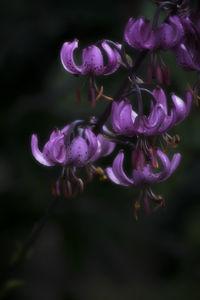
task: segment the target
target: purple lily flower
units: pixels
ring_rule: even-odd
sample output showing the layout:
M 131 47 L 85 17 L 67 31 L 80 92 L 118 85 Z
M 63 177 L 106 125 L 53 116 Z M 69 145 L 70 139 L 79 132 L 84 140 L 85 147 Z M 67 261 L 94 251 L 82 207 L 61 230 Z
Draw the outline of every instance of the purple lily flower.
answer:
M 162 88 L 158 87 L 152 91 L 157 101 L 162 107 L 165 113 L 165 117 L 162 123 L 158 129 L 158 134 L 160 134 L 164 133 L 169 130 L 174 126 L 182 122 L 188 115 L 190 111 L 192 102 L 192 94 L 188 91 L 187 90 L 185 94 L 186 102 L 185 102 L 179 97 L 173 93 L 171 93 L 172 105 L 171 110 L 170 108 L 170 112 L 168 115 L 167 99 L 165 94 Z
M 199 41 L 196 41 L 194 35 L 189 35 L 191 36 L 185 37 L 184 42 L 177 46 L 174 50 L 175 57 L 178 64 L 181 68 L 187 71 L 191 71 L 193 70 L 200 71 L 200 58 L 199 54 L 200 50 L 200 45 Z
M 65 42 L 62 47 L 60 54 L 61 61 L 63 66 L 69 73 L 74 74 L 79 74 L 86 75 L 88 74 L 96 76 L 103 75 L 109 75 L 113 73 L 118 69 L 120 65 L 121 57 L 117 49 L 112 49 L 106 41 L 101 41 L 101 45 L 107 57 L 107 65 L 104 64 L 103 54 L 99 47 L 95 45 L 88 46 L 88 47 L 83 49 L 82 54 L 82 65 L 78 66 L 75 62 L 73 57 L 75 49 L 78 47 L 78 40 L 76 39 L 72 42 Z M 117 43 L 114 43 L 116 47 L 120 50 L 121 49 L 121 45 Z
M 96 136 L 91 130 L 90 128 L 83 129 L 81 136 L 77 136 L 72 139 L 68 145 L 66 142 L 66 138 L 70 125 L 69 125 L 60 130 L 54 130 L 50 136 L 50 138 L 44 146 L 42 151 L 39 150 L 38 145 L 38 138 L 36 134 L 33 134 L 31 140 L 31 145 L 32 153 L 36 160 L 40 163 L 46 166 L 54 166 L 58 164 L 64 166 L 69 166 L 82 167 L 92 162 L 96 161 L 100 157 L 109 155 L 113 151 L 115 147 L 115 143 L 111 142 L 106 139 L 100 134 Z M 103 128 L 106 130 L 106 127 Z
M 181 43 L 182 44 L 177 45 L 174 50 L 175 57 L 177 62 L 180 67 L 187 71 L 196 70 L 196 71 L 200 71 L 200 60 L 199 56 L 200 48 L 200 8 L 198 8 L 195 12 L 191 12 L 188 16 L 182 16 L 181 19 L 182 24 L 184 28 L 184 37 Z
M 124 38 L 127 43 L 134 48 L 140 50 L 146 50 L 144 49 L 152 50 L 154 46 L 155 42 L 155 37 L 151 29 L 151 25 L 149 20 L 146 18 L 141 17 L 137 20 L 130 18 L 125 28 L 124 34 Z
M 175 171 L 178 166 L 180 162 L 181 156 L 179 153 L 173 155 L 171 162 L 165 153 L 158 149 L 157 151 L 157 155 L 161 162 L 163 167 L 161 171 L 156 173 L 152 170 L 152 166 L 148 163 L 145 164 L 143 168 L 133 169 L 132 173 L 132 177 L 130 179 L 125 173 L 123 167 L 124 154 L 123 151 L 120 151 L 114 160 L 112 167 L 106 168 L 106 172 L 110 180 L 115 183 L 119 185 L 126 186 L 141 186 L 148 185 L 166 180 Z
M 167 22 L 164 22 L 154 30 L 151 27 L 150 21 L 148 19 L 140 18 L 137 20 L 130 18 L 125 28 L 124 34 L 124 38 L 127 43 L 134 48 L 140 50 L 168 50 L 173 48 L 180 43 L 182 39 L 184 34 L 184 30 L 182 24 L 180 20 L 177 16 L 170 16 Z
M 143 115 L 138 115 L 132 108 L 132 106 L 129 101 L 125 99 L 120 102 L 113 102 L 112 107 L 111 115 L 111 119 L 113 130 L 117 133 L 128 136 L 140 135 L 141 134 L 146 136 L 157 135 L 161 134 L 167 131 L 176 125 L 184 120 L 189 113 L 191 105 L 192 99 L 192 95 L 188 90 L 186 93 L 186 103 L 180 98 L 174 94 L 171 95 L 173 103 L 173 105 L 170 111 L 170 114 L 168 115 L 167 101 L 166 96 L 163 90 L 158 86 L 153 92 L 156 102 L 151 102 L 150 112 L 149 116 Z
M 52 132 L 49 139 L 44 146 L 42 152 L 39 150 L 38 145 L 38 138 L 36 134 L 33 134 L 31 138 L 31 147 L 32 153 L 35 159 L 40 163 L 46 166 L 54 166 L 58 164 L 64 165 L 66 161 L 66 147 L 64 141 L 65 134 L 67 134 L 69 127 L 69 125 L 68 125 L 61 130 L 57 130 L 57 129 Z

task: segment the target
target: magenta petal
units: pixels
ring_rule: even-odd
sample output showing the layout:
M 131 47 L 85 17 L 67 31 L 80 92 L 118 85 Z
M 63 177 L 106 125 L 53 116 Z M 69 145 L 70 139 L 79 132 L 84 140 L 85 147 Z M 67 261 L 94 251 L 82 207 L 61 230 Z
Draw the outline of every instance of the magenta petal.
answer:
M 73 56 L 74 51 L 78 46 L 78 40 L 76 39 L 72 42 L 65 42 L 62 47 L 61 49 L 60 56 L 63 67 L 70 73 L 73 74 L 77 74 L 81 73 L 81 67 L 77 66 L 75 63 Z
M 49 157 L 45 157 L 45 155 L 39 150 L 38 145 L 38 139 L 36 134 L 33 134 L 31 138 L 31 147 L 32 153 L 35 159 L 40 163 L 46 166 L 53 166 L 56 164 L 52 162 L 47 158 Z
M 88 141 L 88 159 L 90 160 L 91 157 L 96 153 L 98 145 L 97 140 L 97 138 L 95 134 L 88 128 L 85 131 L 85 135 Z
M 82 56 L 82 63 L 83 61 L 82 70 L 82 74 L 85 75 L 90 73 L 94 75 L 102 75 L 104 71 L 103 57 L 101 52 L 100 50 L 97 46 L 93 45 L 83 49 Z
M 186 96 L 186 112 L 185 117 L 187 117 L 190 112 L 191 107 L 192 103 L 192 95 L 190 91 L 186 91 L 185 98 Z
M 118 103 L 114 101 L 113 100 L 111 114 L 111 119 L 113 130 L 116 132 L 120 132 L 119 116 L 122 108 L 126 105 L 126 101 L 122 100 L 122 101 Z
M 184 34 L 184 30 L 182 25 L 178 17 L 176 16 L 171 16 L 173 17 L 169 17 L 169 23 L 163 22 L 158 28 L 155 33 L 156 39 L 156 48 L 159 48 L 163 50 L 167 50 L 175 47 L 181 40 Z
M 174 51 L 176 59 L 177 62 L 180 67 L 187 71 L 194 70 L 200 71 L 200 63 L 198 57 L 199 54 L 197 49 L 193 46 L 190 46 L 185 43 L 181 43 L 181 44 L 176 47 L 175 47 Z
M 144 134 L 147 135 L 154 135 L 159 134 L 159 129 L 161 125 L 164 121 L 166 116 L 164 112 L 163 107 L 162 105 L 156 105 L 151 112 L 146 122 L 145 123 L 145 118 L 144 121 L 145 127 Z
M 73 165 L 78 167 L 82 167 L 87 163 L 88 155 L 88 146 L 86 142 L 82 137 L 78 136 L 73 139 L 71 145 L 67 148 L 66 157 L 67 164 L 73 164 Z
M 152 174 L 152 169 L 150 165 L 148 164 L 143 168 L 145 169 L 134 169 L 133 172 L 133 176 L 134 182 L 136 186 L 140 186 L 144 184 L 151 184 L 155 182 L 156 180 L 153 173 Z
M 170 171 L 170 175 L 175 171 L 179 164 L 181 159 L 181 154 L 179 153 L 175 153 L 177 154 L 174 154 L 171 162 Z
M 167 99 L 165 93 L 163 89 L 159 87 L 157 87 L 153 90 L 153 94 L 157 101 L 157 103 L 162 105 L 163 107 L 163 109 L 166 115 L 167 115 Z
M 130 45 L 132 44 L 131 41 L 131 28 L 135 21 L 133 18 L 130 18 L 128 21 L 128 22 L 125 27 L 124 34 L 124 38 L 126 42 Z
M 100 156 L 104 157 L 105 156 L 109 155 L 113 151 L 115 147 L 115 143 L 112 142 L 105 138 L 104 138 L 102 134 L 99 134 L 97 137 L 97 138 L 101 145 L 101 149 Z
M 104 75 L 109 75 L 113 73 L 118 69 L 120 65 L 119 63 L 121 60 L 121 58 L 117 50 L 116 49 L 112 49 L 104 40 L 101 45 L 103 46 L 101 47 L 105 50 L 108 60 L 107 65 L 108 66 L 104 67 Z M 118 45 L 119 49 L 121 48 L 121 45 Z
M 64 144 L 64 140 L 63 135 L 56 137 L 54 140 L 50 141 L 49 142 L 49 157 L 52 161 L 60 164 L 64 164 L 66 160 L 66 146 Z M 44 151 L 43 152 L 44 154 Z
M 176 123 L 176 114 L 175 109 L 173 106 L 170 111 L 170 116 L 166 115 L 164 120 L 161 124 L 158 130 L 159 134 L 163 133 L 171 129 Z
M 112 168 L 106 168 L 106 171 L 108 176 L 110 180 L 117 184 L 118 184 L 125 186 L 129 186 L 134 184 L 133 180 L 129 179 L 126 175 L 123 169 L 123 166 L 124 154 L 121 150 L 114 160 Z
M 164 180 L 170 176 L 170 172 L 171 164 L 169 159 L 166 154 L 159 149 L 157 150 L 157 154 L 160 159 L 162 164 L 162 168 L 161 172 L 154 174 L 154 178 L 155 182 L 163 181 Z
M 176 124 L 177 124 L 183 121 L 188 114 L 189 113 L 192 101 L 192 96 L 189 92 L 187 93 L 186 94 L 186 104 L 180 97 L 176 96 L 173 92 L 171 95 L 171 97 L 173 101 L 175 107 L 176 117 Z
M 124 37 L 128 44 L 134 48 L 135 48 L 139 50 L 148 49 L 152 49 L 154 45 L 154 35 L 151 29 L 150 21 L 146 19 L 140 18 L 136 21 L 131 18 L 128 23 L 125 29 Z
M 134 128 L 134 124 L 136 116 L 137 115 L 133 113 L 132 109 L 132 105 L 128 102 L 126 102 L 126 104 L 121 110 L 119 115 L 119 119 L 120 129 L 121 133 L 126 135 L 128 136 L 132 136 L 136 133 L 136 129 Z

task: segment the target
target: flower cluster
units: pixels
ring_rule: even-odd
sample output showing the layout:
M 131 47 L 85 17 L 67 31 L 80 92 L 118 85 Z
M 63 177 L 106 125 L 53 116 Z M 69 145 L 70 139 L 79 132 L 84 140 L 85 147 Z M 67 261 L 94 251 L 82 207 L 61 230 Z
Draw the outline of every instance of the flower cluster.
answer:
M 124 41 L 120 43 L 105 39 L 97 42 L 87 47 L 82 50 L 82 61 L 80 65 L 76 64 L 75 51 L 78 47 L 78 40 L 68 41 L 63 44 L 60 55 L 62 65 L 66 71 L 72 74 L 87 76 L 89 83 L 88 98 L 93 107 L 100 98 L 111 100 L 103 114 L 97 119 L 93 116 L 89 121 L 77 120 L 66 126 L 61 130 L 57 129 L 52 132 L 41 152 L 38 147 L 38 138 L 36 134 L 32 135 L 31 143 L 32 153 L 37 161 L 46 166 L 54 166 L 59 165 L 62 169 L 61 175 L 52 187 L 53 194 L 59 196 L 74 197 L 83 190 L 83 185 L 91 180 L 94 174 L 98 174 L 103 179 L 108 178 L 114 183 L 122 186 L 139 188 L 140 194 L 134 205 L 134 215 L 137 219 L 137 210 L 140 206 L 140 202 L 143 201 L 146 213 L 150 214 L 150 200 L 163 207 L 165 202 L 162 196 L 154 194 L 152 190 L 152 185 L 168 179 L 175 171 L 181 161 L 181 153 L 168 154 L 169 150 L 176 149 L 180 140 L 178 135 L 170 136 L 169 131 L 177 125 L 184 121 L 190 112 L 192 99 L 197 93 L 200 82 L 196 82 L 193 88 L 186 89 L 185 96 L 179 97 L 173 92 L 168 96 L 165 86 L 170 85 L 171 79 L 169 66 L 164 61 L 161 55 L 162 51 L 170 51 L 174 53 L 178 65 L 186 71 L 191 70 L 200 71 L 200 27 L 199 8 L 195 13 L 190 10 L 188 0 L 173 0 L 159 3 L 152 22 L 146 18 L 142 17 L 135 19 L 131 17 L 126 24 L 123 37 Z M 113 97 L 105 95 L 103 86 L 97 84 L 96 77 L 112 75 L 121 67 L 127 69 L 127 75 L 124 82 L 120 85 Z M 100 158 L 112 154 L 116 144 L 123 146 L 114 159 L 112 166 L 106 167 L 104 172 L 102 168 L 94 165 Z M 147 81 L 138 75 L 138 70 L 141 64 L 148 57 L 147 70 Z M 137 59 L 126 52 L 129 46 L 139 52 Z M 130 159 L 131 170 L 124 167 L 124 159 Z M 165 11 L 167 15 L 163 21 L 159 21 L 161 11 Z M 104 125 L 110 117 L 111 128 L 110 130 Z M 131 148 L 131 157 L 126 156 L 126 147 Z
M 78 132 L 76 136 L 74 136 L 74 130 L 77 123 L 76 122 L 66 126 L 61 130 L 57 129 L 52 132 L 49 139 L 44 146 L 42 151 L 39 150 L 38 145 L 38 138 L 36 134 L 33 134 L 31 140 L 31 147 L 33 155 L 38 162 L 46 166 L 62 165 L 62 174 L 56 184 L 56 194 L 59 195 L 63 192 L 66 197 L 76 195 L 79 191 L 79 189 L 83 190 L 83 180 L 77 175 L 82 167 L 90 178 L 94 174 L 98 174 L 103 176 L 103 171 L 95 167 L 93 163 L 101 157 L 104 157 L 110 154 L 115 148 L 115 143 L 111 142 L 104 138 L 102 134 L 94 134 L 89 126 L 82 128 L 78 127 Z M 67 182 L 67 187 L 61 185 L 62 181 Z M 107 133 L 107 128 L 104 126 L 103 130 Z M 82 123 L 80 120 L 78 124 Z M 72 190 L 74 187 L 74 193 Z

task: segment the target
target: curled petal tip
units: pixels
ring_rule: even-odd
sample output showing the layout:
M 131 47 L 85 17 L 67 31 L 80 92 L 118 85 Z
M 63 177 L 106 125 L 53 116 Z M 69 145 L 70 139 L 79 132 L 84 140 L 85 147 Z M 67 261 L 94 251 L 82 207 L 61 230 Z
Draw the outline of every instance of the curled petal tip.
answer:
M 63 67 L 70 73 L 73 74 L 79 74 L 81 71 L 81 67 L 78 67 L 75 62 L 73 57 L 74 51 L 78 46 L 78 40 L 76 39 L 75 38 L 73 42 L 65 42 L 62 47 L 61 49 L 60 56 Z
M 54 166 L 54 163 L 50 162 L 39 149 L 38 146 L 38 139 L 37 134 L 33 134 L 31 138 L 31 147 L 32 153 L 35 159 L 40 163 L 46 166 Z

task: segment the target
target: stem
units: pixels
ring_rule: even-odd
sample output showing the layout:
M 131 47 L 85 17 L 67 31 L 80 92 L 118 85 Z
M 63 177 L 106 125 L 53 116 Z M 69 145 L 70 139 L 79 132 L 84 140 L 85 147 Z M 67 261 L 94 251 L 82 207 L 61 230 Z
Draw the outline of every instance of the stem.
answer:
M 167 1 L 165 2 L 161 4 L 160 4 L 155 13 L 152 25 L 152 30 L 155 30 L 157 28 L 158 24 L 159 17 L 162 9 L 166 6 L 172 7 L 175 6 L 175 3 L 174 3 Z
M 150 95 L 150 97 L 151 95 L 153 99 L 157 102 L 157 100 L 154 95 L 151 91 L 145 88 L 140 88 L 140 91 L 144 92 Z M 134 89 L 133 89 L 129 92 L 128 92 L 121 97 L 127 97 L 131 95 L 137 91 L 135 87 Z
M 134 84 L 136 88 L 136 92 L 138 101 L 138 116 L 142 116 L 143 114 L 143 102 L 140 88 L 136 82 L 136 80 L 134 76 L 133 78 Z

